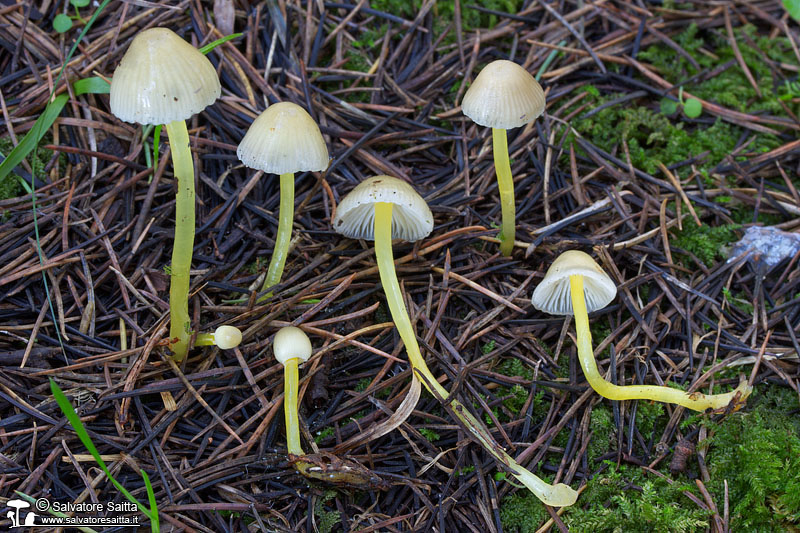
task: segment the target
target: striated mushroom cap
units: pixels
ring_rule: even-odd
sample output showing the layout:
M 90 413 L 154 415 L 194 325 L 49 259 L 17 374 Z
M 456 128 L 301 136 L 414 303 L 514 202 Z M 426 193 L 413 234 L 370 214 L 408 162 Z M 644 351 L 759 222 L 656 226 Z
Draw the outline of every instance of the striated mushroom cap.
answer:
M 110 106 L 113 114 L 125 122 L 156 125 L 185 120 L 198 113 L 214 102 L 221 95 L 221 86 L 215 69 L 207 57 L 172 31 L 165 28 L 153 28 L 141 32 L 134 38 L 115 71 L 112 79 L 110 91 Z
M 307 112 L 302 107 L 290 102 L 280 102 L 270 106 L 257 117 L 238 146 L 237 155 L 246 166 L 274 174 L 279 174 L 310 171 L 323 171 L 328 167 L 329 161 L 328 150 L 318 126 Z
M 545 98 L 543 89 L 533 76 L 518 64 L 507 60 L 497 60 L 490 63 L 483 68 L 464 95 L 461 106 L 462 112 L 476 123 L 482 126 L 503 129 L 511 129 L 527 124 L 542 114 L 545 108 Z
M 584 279 L 584 290 L 586 305 L 588 313 L 604 308 L 615 298 L 617 290 L 613 281 L 589 255 L 581 251 L 575 250 L 570 250 L 563 253 L 552 263 L 541 282 L 533 292 L 532 301 L 533 306 L 539 310 L 553 315 L 572 315 L 573 311 L 569 276 L 574 275 L 582 275 Z
M 374 240 L 374 204 L 379 202 L 392 203 L 392 239 L 401 239 L 413 242 L 428 236 L 433 229 L 433 216 L 425 200 L 407 183 L 400 179 L 384 175 L 380 175 L 365 180 L 358 185 L 343 198 L 337 207 L 336 214 L 332 223 L 334 230 L 347 237 L 357 239 Z

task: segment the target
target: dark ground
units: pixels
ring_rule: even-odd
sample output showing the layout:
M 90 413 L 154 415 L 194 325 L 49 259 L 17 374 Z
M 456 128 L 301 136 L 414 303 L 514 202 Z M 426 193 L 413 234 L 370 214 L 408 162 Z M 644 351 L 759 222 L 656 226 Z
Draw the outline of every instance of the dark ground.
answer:
M 399 243 L 394 250 L 420 342 L 431 369 L 490 425 L 506 449 L 543 477 L 586 489 L 555 527 L 577 531 L 797 531 L 800 525 L 799 459 L 797 334 L 800 330 L 798 254 L 770 270 L 742 257 L 726 263 L 727 248 L 751 225 L 773 225 L 794 233 L 800 228 L 798 182 L 798 27 L 777 1 L 684 3 L 493 0 L 475 5 L 430 1 L 415 10 L 396 0 L 344 4 L 276 1 L 235 2 L 234 30 L 244 34 L 208 54 L 222 78 L 223 98 L 189 122 L 198 180 L 198 226 L 190 306 L 198 331 L 232 323 L 246 332 L 239 350 L 194 349 L 178 373 L 163 360 L 175 186 L 164 140 L 155 176 L 149 168 L 153 135 L 110 115 L 107 94 L 71 97 L 37 154 L 14 171 L 29 183 L 37 175 L 36 222 L 31 199 L 13 179 L 4 181 L 0 238 L 0 503 L 20 492 L 61 501 L 105 501 L 122 498 L 94 465 L 51 397 L 49 377 L 68 394 L 118 479 L 139 499 L 146 499 L 140 468 L 152 478 L 164 531 L 534 531 L 554 514 L 502 479 L 504 474 L 428 394 L 400 430 L 349 450 L 336 445 L 386 417 L 406 395 L 411 373 L 384 301 L 370 244 L 343 239 L 330 230 L 331 207 L 362 178 L 386 173 L 412 181 L 436 215 L 434 232 L 415 246 Z M 744 374 L 757 390 L 741 414 L 704 416 L 646 402 L 609 402 L 589 390 L 576 360 L 570 323 L 533 311 L 529 296 L 555 255 L 572 247 L 590 252 L 621 287 L 616 301 L 591 317 L 601 369 L 619 383 L 658 383 L 728 392 Z M 256 114 L 277 100 L 297 102 L 319 122 L 333 158 L 328 172 L 298 176 L 294 247 L 275 297 L 258 305 L 253 291 L 270 255 L 277 223 L 278 185 L 273 176 L 256 177 L 238 162 L 234 149 Z M 489 131 L 463 117 L 456 105 L 481 66 L 495 58 L 512 58 L 540 77 L 549 99 L 546 116 L 508 136 L 517 191 L 519 245 L 510 259 L 499 256 L 493 239 L 500 216 Z M 58 35 L 51 24 L 65 4 L 42 0 L 0 7 L 0 85 L 3 107 L 0 151 L 6 156 L 45 108 L 51 82 L 83 25 Z M 282 371 L 269 346 L 277 327 L 298 323 L 311 337 L 316 353 L 302 369 L 304 445 L 356 459 L 387 481 L 390 488 L 311 486 L 286 463 L 281 397 Z M 99 16 L 64 72 L 70 82 L 92 76 L 109 77 L 134 34 L 145 27 L 166 26 L 200 47 L 220 37 L 212 3 L 186 0 L 170 7 L 147 1 L 112 2 Z M 705 103 L 700 118 L 659 111 L 662 98 L 678 100 L 678 83 Z M 686 465 L 668 463 L 697 444 Z M 45 268 L 37 255 L 36 224 Z M 79 8 L 86 19 L 96 7 Z

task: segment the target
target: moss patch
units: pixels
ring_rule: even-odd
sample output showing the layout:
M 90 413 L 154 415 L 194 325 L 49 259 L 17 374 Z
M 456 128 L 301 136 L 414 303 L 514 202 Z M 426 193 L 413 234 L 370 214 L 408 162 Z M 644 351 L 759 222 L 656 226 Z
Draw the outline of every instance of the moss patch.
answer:
M 722 502 L 723 480 L 728 481 L 731 510 L 731 531 L 782 532 L 800 530 L 800 427 L 798 397 L 792 390 L 774 386 L 767 388 L 758 386 L 748 402 L 748 412 L 734 414 L 721 423 L 708 425 L 713 433 L 708 442 L 707 462 L 711 481 L 708 485 L 717 502 Z
M 673 231 L 675 239 L 671 243 L 693 254 L 706 266 L 713 265 L 718 258 L 725 258 L 724 247 L 728 246 L 739 238 L 736 231 L 740 226 L 733 224 L 714 226 L 705 225 L 698 226 L 691 220 L 683 224 L 683 229 Z

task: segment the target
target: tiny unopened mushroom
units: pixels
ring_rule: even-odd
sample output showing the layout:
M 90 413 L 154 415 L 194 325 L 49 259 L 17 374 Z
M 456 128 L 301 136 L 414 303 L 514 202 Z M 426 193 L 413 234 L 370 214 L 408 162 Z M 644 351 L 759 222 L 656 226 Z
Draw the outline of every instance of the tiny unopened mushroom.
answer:
M 110 111 L 123 121 L 151 125 L 165 124 L 170 144 L 175 176 L 178 182 L 175 211 L 175 232 L 171 265 L 170 300 L 170 337 L 174 342 L 169 346 L 178 362 L 186 357 L 191 331 L 191 322 L 188 310 L 190 272 L 195 230 L 195 189 L 193 164 L 185 120 L 212 104 L 220 96 L 221 88 L 215 68 L 203 54 L 167 28 L 153 28 L 141 32 L 134 38 L 113 75 L 110 90 Z
M 604 308 L 616 297 L 616 287 L 613 281 L 588 254 L 573 249 L 560 255 L 551 265 L 542 281 L 533 292 L 532 303 L 538 310 L 555 315 L 574 315 L 576 331 L 578 358 L 586 378 L 592 388 L 601 396 L 614 400 L 645 399 L 680 405 L 696 411 L 726 408 L 733 400 L 735 408 L 739 407 L 753 390 L 744 380 L 734 391 L 722 394 L 708 395 L 698 392 L 690 393 L 664 386 L 646 385 L 635 385 L 621 386 L 610 383 L 599 372 L 593 351 L 588 313 Z
M 221 325 L 212 333 L 201 333 L 197 335 L 195 342 L 195 346 L 216 346 L 222 349 L 231 349 L 236 347 L 242 342 L 242 333 L 238 328 L 228 325 Z
M 479 443 L 520 481 L 546 504 L 554 506 L 570 506 L 577 500 L 577 492 L 564 484 L 550 485 L 517 463 L 494 439 L 488 429 L 442 386 L 431 372 L 421 354 L 396 275 L 393 258 L 392 239 L 398 238 L 413 242 L 424 238 L 431 232 L 433 225 L 432 213 L 422 197 L 406 182 L 389 176 L 377 176 L 363 181 L 340 201 L 332 224 L 335 230 L 348 237 L 356 239 L 374 240 L 376 259 L 380 277 L 392 318 L 403 341 L 412 367 L 428 390 L 447 404 Z
M 510 256 L 515 240 L 515 210 L 514 187 L 510 165 L 506 130 L 522 126 L 534 120 L 543 113 L 545 106 L 544 91 L 534 77 L 518 64 L 507 60 L 497 60 L 490 63 L 483 68 L 464 95 L 461 106 L 462 112 L 479 125 L 492 128 L 494 161 L 501 201 L 502 227 L 500 235 L 500 249 L 504 256 Z
M 261 170 L 267 173 L 280 175 L 280 199 L 278 231 L 275 241 L 275 245 L 266 276 L 262 287 L 262 291 L 280 282 L 288 253 L 292 229 L 294 210 L 294 172 L 322 171 L 327 168 L 329 161 L 328 150 L 318 126 L 311 117 L 302 107 L 290 102 L 280 102 L 270 106 L 257 117 L 238 146 L 237 156 L 248 167 Z
M 309 338 L 300 328 L 289 326 L 280 329 L 276 334 L 273 341 L 273 350 L 275 357 L 284 367 L 284 407 L 288 453 L 295 456 L 300 456 L 304 454 L 300 441 L 298 405 L 299 373 L 298 369 L 299 363 L 307 361 L 312 353 L 312 346 Z

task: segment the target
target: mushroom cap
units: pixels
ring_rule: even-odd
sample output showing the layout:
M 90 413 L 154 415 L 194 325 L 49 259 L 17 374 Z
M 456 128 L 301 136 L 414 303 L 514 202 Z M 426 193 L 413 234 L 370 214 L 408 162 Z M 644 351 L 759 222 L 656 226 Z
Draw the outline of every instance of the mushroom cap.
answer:
M 323 171 L 328 167 L 329 161 L 328 150 L 319 128 L 311 116 L 299 105 L 289 102 L 280 102 L 270 106 L 257 117 L 238 146 L 237 156 L 246 166 L 274 174 L 279 174 L 309 171 Z
M 393 239 L 402 239 L 412 243 L 429 235 L 433 227 L 433 216 L 425 200 L 407 183 L 400 179 L 384 175 L 379 175 L 363 181 L 345 196 L 338 205 L 332 224 L 335 231 L 347 237 L 357 239 L 374 240 L 374 204 L 380 202 L 393 203 L 391 233 Z
M 215 330 L 214 335 L 214 339 L 217 346 L 221 349 L 231 349 L 238 346 L 242 340 L 242 333 L 238 328 L 228 325 L 222 325 Z
M 215 69 L 207 57 L 168 28 L 152 28 L 141 32 L 134 38 L 113 75 L 110 92 L 110 104 L 112 113 L 123 121 L 135 123 L 156 125 L 186 120 L 214 102 L 221 95 L 221 86 Z
M 617 290 L 613 281 L 589 255 L 581 251 L 575 250 L 570 250 L 563 253 L 551 264 L 542 281 L 533 292 L 532 303 L 535 308 L 547 313 L 557 315 L 573 315 L 570 282 L 570 275 L 582 275 L 584 279 L 584 290 L 587 312 L 592 312 L 601 309 L 607 305 L 615 298 Z
M 309 337 L 300 329 L 293 326 L 281 328 L 275 335 L 273 343 L 273 350 L 275 357 L 281 364 L 285 364 L 290 359 L 297 358 L 307 362 L 312 353 L 312 347 Z
M 496 60 L 485 66 L 472 83 L 462 99 L 462 112 L 476 123 L 482 126 L 503 129 L 511 129 L 527 124 L 542 114 L 545 108 L 545 98 L 543 89 L 533 76 L 518 64 L 508 60 Z

